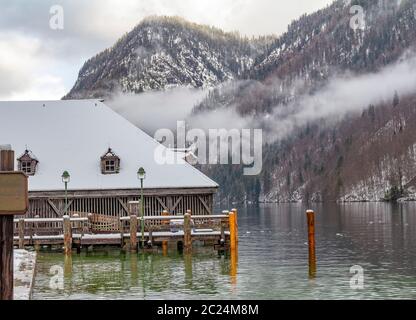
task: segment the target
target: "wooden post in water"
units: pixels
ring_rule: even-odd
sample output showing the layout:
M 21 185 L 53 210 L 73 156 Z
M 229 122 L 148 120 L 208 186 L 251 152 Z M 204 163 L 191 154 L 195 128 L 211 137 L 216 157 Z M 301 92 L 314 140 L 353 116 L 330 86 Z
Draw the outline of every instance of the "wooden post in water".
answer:
M 131 215 L 130 218 L 130 250 L 132 253 L 136 253 L 137 252 L 138 244 L 137 239 L 138 223 L 138 219 L 136 215 Z
M 162 213 L 162 216 L 168 216 L 170 215 L 168 211 L 166 210 L 165 209 Z M 168 225 L 170 224 L 170 220 L 163 220 L 162 223 L 164 225 Z
M 122 250 L 124 250 L 124 221 L 120 219 L 119 222 L 120 241 L 120 245 Z
M 168 247 L 168 242 L 167 240 L 163 240 L 162 243 L 162 247 L 163 255 L 165 256 L 167 255 Z M 169 212 L 166 210 L 165 209 L 162 213 L 162 216 L 169 216 Z M 163 220 L 162 224 L 164 225 L 168 225 L 170 224 L 170 220 Z
M 235 285 L 237 284 L 237 279 L 238 261 L 238 250 L 231 250 L 230 255 L 230 268 L 231 284 L 233 285 L 233 289 L 235 289 Z
M 307 210 L 306 214 L 307 214 L 308 236 L 309 259 L 309 274 L 310 278 L 315 278 L 316 274 L 316 263 L 315 242 L 315 212 L 312 210 Z
M 162 252 L 163 256 L 167 256 L 168 252 L 168 241 L 164 240 L 162 243 Z
M 192 250 L 192 237 L 191 214 L 191 210 L 188 210 L 186 214 L 184 216 L 184 222 L 183 226 L 184 232 L 184 247 L 185 253 L 190 253 Z
M 13 215 L 0 215 L 0 300 L 13 300 L 13 230 L 14 227 L 13 222 Z M 0 149 L 0 171 L 14 171 L 14 151 L 10 150 L 4 150 Z
M 235 212 L 229 212 L 229 220 L 230 238 L 230 247 L 231 251 L 236 251 L 237 249 L 237 245 L 236 234 L 237 230 L 236 225 L 236 219 Z
M 64 242 L 64 251 L 65 255 L 71 255 L 72 253 L 72 231 L 70 217 L 67 215 L 63 217 L 63 222 Z
M 24 231 L 25 223 L 23 218 L 20 218 L 18 224 L 19 243 L 19 249 L 24 249 Z
M 133 253 L 137 252 L 138 248 L 137 231 L 138 233 L 138 222 L 139 208 L 140 202 L 138 201 L 131 201 L 127 204 L 129 205 L 130 223 L 130 249 L 132 253 Z
M 234 212 L 235 216 L 235 232 L 236 242 L 238 246 L 238 240 L 239 242 L 238 237 L 238 210 L 235 208 L 230 211 Z

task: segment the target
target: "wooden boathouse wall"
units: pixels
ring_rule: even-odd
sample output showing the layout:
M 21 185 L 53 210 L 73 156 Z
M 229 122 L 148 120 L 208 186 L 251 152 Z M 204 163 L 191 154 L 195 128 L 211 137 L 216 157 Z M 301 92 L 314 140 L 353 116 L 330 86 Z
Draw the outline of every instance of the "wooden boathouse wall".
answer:
M 194 215 L 211 215 L 213 212 L 213 196 L 216 191 L 215 188 L 187 188 L 183 189 L 144 189 L 144 216 L 155 216 L 162 215 L 163 210 L 172 215 L 183 215 L 187 210 L 191 210 Z M 130 201 L 140 201 L 140 190 L 114 190 L 98 191 L 90 190 L 88 191 L 68 191 L 68 215 L 72 216 L 77 215 L 81 217 L 85 217 L 89 214 L 104 216 L 115 219 L 125 216 L 129 216 L 128 205 Z M 29 211 L 25 218 L 53 218 L 62 217 L 65 213 L 65 195 L 64 191 L 53 191 L 49 192 L 30 192 L 29 197 Z

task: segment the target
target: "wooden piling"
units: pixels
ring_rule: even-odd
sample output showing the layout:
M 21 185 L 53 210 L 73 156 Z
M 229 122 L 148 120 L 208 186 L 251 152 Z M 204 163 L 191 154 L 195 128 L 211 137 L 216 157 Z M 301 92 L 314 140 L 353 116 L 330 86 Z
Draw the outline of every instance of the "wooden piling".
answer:
M 186 253 L 190 253 L 192 250 L 192 235 L 191 216 L 191 212 L 189 209 L 186 214 L 184 216 L 184 223 L 183 227 L 184 231 L 184 249 Z
M 237 279 L 238 261 L 238 251 L 236 250 L 231 250 L 230 255 L 230 269 L 231 283 L 234 285 L 238 284 L 237 283 Z
M 125 245 L 124 234 L 124 221 L 122 220 L 120 220 L 119 223 L 120 240 L 120 245 L 122 250 L 124 250 Z
M 167 254 L 168 242 L 169 241 L 164 240 L 163 242 L 162 240 L 162 245 L 163 255 L 165 255 Z M 162 223 L 163 225 L 168 226 L 170 224 L 170 220 L 163 220 Z M 166 210 L 165 210 L 162 212 L 162 216 L 168 216 L 171 214 Z
M 130 218 L 130 250 L 132 253 L 136 253 L 137 252 L 138 244 L 137 239 L 138 223 L 138 219 L 136 215 L 131 215 Z
M 72 252 L 72 231 L 70 217 L 68 216 L 64 216 L 63 218 L 63 222 L 64 242 L 64 251 L 65 255 L 70 255 Z
M 315 242 L 315 212 L 312 210 L 307 210 L 306 215 L 307 215 L 308 235 L 308 241 L 309 263 L 309 277 L 314 278 L 316 274 L 316 263 Z
M 234 212 L 235 216 L 235 234 L 236 240 L 237 246 L 239 241 L 238 238 L 239 240 L 238 233 L 238 210 L 235 208 L 230 211 L 233 212 Z
M 23 218 L 20 218 L 18 224 L 19 243 L 19 249 L 24 249 L 24 237 L 25 223 Z
M 0 300 L 13 300 L 13 231 L 14 227 L 12 215 L 2 215 L 0 218 Z M 0 171 L 14 171 L 14 151 L 10 150 L 0 150 Z
M 162 244 L 162 252 L 163 256 L 167 256 L 168 252 L 168 241 L 163 241 Z
M 231 251 L 235 251 L 237 250 L 237 246 L 236 233 L 237 232 L 236 219 L 235 212 L 229 212 L 229 219 L 230 237 L 230 247 Z
M 162 212 L 162 216 L 168 216 L 171 214 L 166 210 L 165 210 Z M 170 224 L 170 220 L 163 220 L 162 223 L 164 225 L 168 225 Z

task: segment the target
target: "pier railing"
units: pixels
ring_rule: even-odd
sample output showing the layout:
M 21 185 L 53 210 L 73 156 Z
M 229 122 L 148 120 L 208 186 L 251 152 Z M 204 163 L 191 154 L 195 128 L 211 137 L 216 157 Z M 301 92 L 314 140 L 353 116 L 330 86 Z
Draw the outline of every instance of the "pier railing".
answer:
M 123 248 L 129 247 L 132 251 L 136 251 L 140 243 L 142 247 L 151 247 L 156 244 L 166 245 L 170 241 L 181 242 L 185 250 L 191 250 L 193 240 L 211 241 L 219 248 L 233 247 L 237 239 L 237 225 L 236 220 L 237 210 L 233 209 L 231 212 L 225 211 L 221 214 L 213 215 L 192 215 L 190 211 L 183 215 L 169 215 L 165 210 L 162 215 L 141 217 L 134 214 L 110 220 L 106 217 L 89 214 L 85 217 L 81 217 L 77 214 L 60 218 L 22 218 L 14 220 L 15 227 L 14 242 L 20 248 L 29 245 L 37 247 L 41 245 L 63 245 L 66 252 L 71 252 L 72 246 L 92 245 L 96 244 L 107 245 L 120 244 Z M 113 231 L 116 223 L 118 232 L 107 231 L 107 224 Z M 142 219 L 144 228 L 142 232 Z

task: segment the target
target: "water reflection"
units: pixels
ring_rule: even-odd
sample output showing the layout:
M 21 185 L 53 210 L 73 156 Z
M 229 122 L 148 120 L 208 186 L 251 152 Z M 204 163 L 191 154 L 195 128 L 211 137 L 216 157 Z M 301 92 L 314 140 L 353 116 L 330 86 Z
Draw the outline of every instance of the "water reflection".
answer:
M 191 255 L 181 254 L 172 248 L 166 249 L 156 254 L 137 254 L 123 253 L 118 250 L 103 250 L 94 248 L 95 252 L 86 252 L 66 258 L 62 254 L 41 252 L 39 256 L 34 294 L 35 299 L 218 299 L 327 299 L 416 298 L 416 204 L 391 205 L 381 204 L 319 205 L 312 206 L 316 213 L 316 266 L 311 271 L 308 252 L 308 236 L 305 212 L 307 208 L 301 205 L 274 205 L 239 210 L 239 241 L 238 252 L 220 256 L 211 248 L 196 248 Z M 50 278 L 49 270 L 55 264 L 64 269 L 64 291 L 57 291 L 49 288 Z M 357 264 L 365 269 L 364 290 L 350 289 L 350 267 Z

